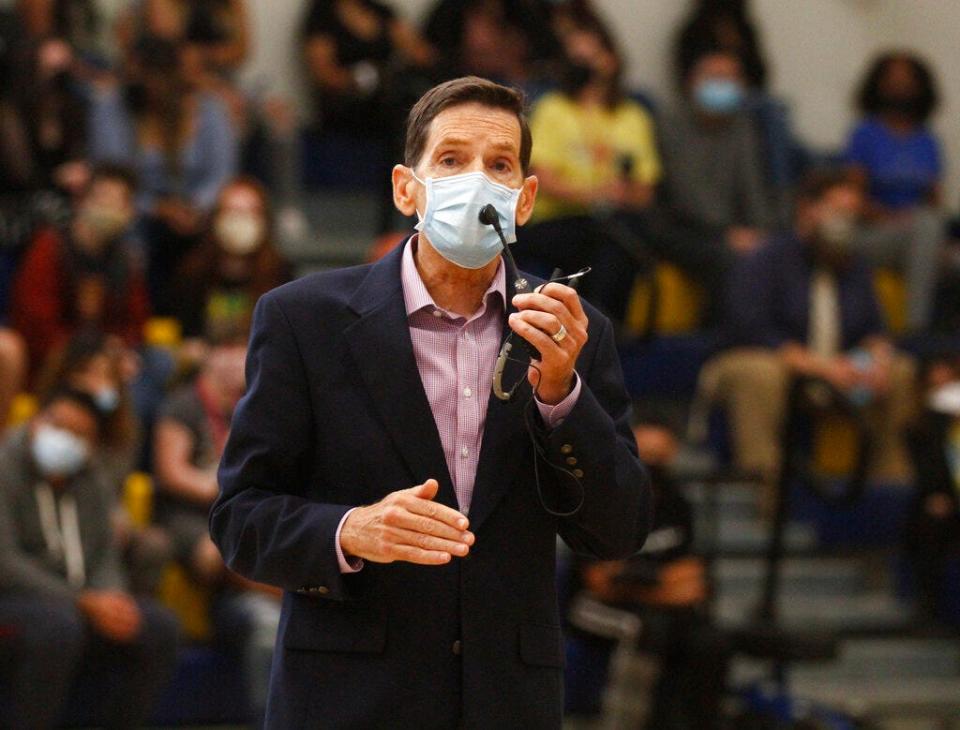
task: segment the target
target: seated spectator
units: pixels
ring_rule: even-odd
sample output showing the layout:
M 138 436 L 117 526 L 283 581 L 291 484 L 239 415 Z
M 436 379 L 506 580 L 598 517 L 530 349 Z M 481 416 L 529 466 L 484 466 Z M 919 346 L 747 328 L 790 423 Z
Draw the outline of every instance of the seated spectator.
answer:
M 209 71 L 228 75 L 237 71 L 248 57 L 250 49 L 250 31 L 245 0 L 135 0 L 117 19 L 116 27 L 117 43 L 128 61 L 136 56 L 136 46 L 144 38 L 157 38 L 173 44 L 188 43 L 191 47 L 188 52 L 195 63 L 187 63 L 188 68 L 204 74 Z
M 70 203 L 89 181 L 89 167 L 85 159 L 87 144 L 86 128 L 87 106 L 79 87 L 80 65 L 72 48 L 62 39 L 51 37 L 30 39 L 15 15 L 4 16 L 0 10 L 0 300 L 5 300 L 6 285 L 36 227 L 43 225 L 62 225 L 69 216 Z M 0 301 L 0 309 L 4 309 L 5 301 Z
M 313 0 L 303 26 L 303 48 L 307 74 L 315 104 L 315 117 L 311 132 L 319 140 L 329 143 L 334 157 L 347 158 L 350 173 L 335 169 L 330 176 L 333 182 L 354 187 L 363 185 L 379 193 L 377 230 L 381 233 L 393 230 L 394 212 L 390 175 L 393 163 L 402 157 L 403 125 L 406 113 L 424 91 L 434 85 L 436 53 L 411 24 L 396 14 L 390 6 L 377 0 Z M 357 154 L 366 162 L 367 176 L 353 169 Z M 332 167 L 344 167 L 334 162 Z
M 199 243 L 206 214 L 213 206 L 224 184 L 237 173 L 237 138 L 219 96 L 191 89 L 184 73 L 180 46 L 149 37 L 139 42 L 125 87 L 100 84 L 93 97 L 90 123 L 91 155 L 94 160 L 124 164 L 136 171 L 140 184 L 137 207 L 148 252 L 148 270 L 151 298 L 155 303 L 164 282 L 168 281 L 182 257 Z
M 110 521 L 112 504 L 94 466 L 101 443 L 102 417 L 91 395 L 76 391 L 61 391 L 51 396 L 40 413 L 27 425 L 10 433 L 0 448 L 0 619 L 14 657 L 5 659 L 2 680 L 10 689 L 3 715 L 13 728 L 53 728 L 58 722 L 74 682 L 103 677 L 95 723 L 112 728 L 139 727 L 149 716 L 155 696 L 172 670 L 175 657 L 176 623 L 172 615 L 149 601 L 135 599 L 126 591 Z
M 859 108 L 864 117 L 851 132 L 844 157 L 856 177 L 867 184 L 869 196 L 866 214 L 867 223 L 857 241 L 857 247 L 874 265 L 895 267 L 905 273 L 908 293 L 907 326 L 916 331 L 926 330 L 930 323 L 941 251 L 945 238 L 945 217 L 937 210 L 941 204 L 941 179 L 943 168 L 939 141 L 927 123 L 938 102 L 935 80 L 929 68 L 915 55 L 905 52 L 884 54 L 873 63 L 862 84 L 858 100 Z
M 224 621 L 240 621 L 241 627 L 229 626 L 230 642 L 242 648 L 254 709 L 260 713 L 265 707 L 269 669 L 280 612 L 277 590 L 250 583 L 227 571 L 220 553 L 210 538 L 207 523 L 208 511 L 218 493 L 217 468 L 228 434 L 232 412 L 244 391 L 245 338 L 236 332 L 213 343 L 195 381 L 173 392 L 160 409 L 154 435 L 154 471 L 157 484 L 157 517 L 172 535 L 175 556 L 194 580 L 215 590 L 214 625 L 221 629 Z
M 676 106 L 662 115 L 658 125 L 664 175 L 656 221 L 650 227 L 662 255 L 678 264 L 703 284 L 715 308 L 721 302 L 726 273 L 736 257 L 751 252 L 760 246 L 772 221 L 770 203 L 764 187 L 764 171 L 760 156 L 760 140 L 754 124 L 743 108 L 745 78 L 740 58 L 728 51 L 706 47 L 690 55 L 687 66 L 681 70 L 682 97 Z
M 799 376 L 824 380 L 856 405 L 864 407 L 873 430 L 873 462 L 869 473 L 876 478 L 901 482 L 909 480 L 910 471 L 902 436 L 911 414 L 913 399 L 913 366 L 909 358 L 898 353 L 885 333 L 873 286 L 872 271 L 862 257 L 851 249 L 864 208 L 864 193 L 841 170 L 812 174 L 798 196 L 795 229 L 741 260 L 732 274 L 724 326 L 726 350 L 707 363 L 701 381 L 706 399 L 723 403 L 730 421 L 735 467 L 759 476 L 765 485 L 764 506 L 771 506 L 772 489 L 777 483 L 781 461 L 780 436 L 791 378 Z
M 624 65 L 609 33 L 601 24 L 570 31 L 563 38 L 566 60 L 562 91 L 548 94 L 535 105 L 530 122 L 534 142 L 530 168 L 540 181 L 539 194 L 532 225 L 521 230 L 516 253 L 523 266 L 540 260 L 571 273 L 589 264 L 594 270 L 583 282 L 583 293 L 616 321 L 622 320 L 637 267 L 636 218 L 649 208 L 660 173 L 652 120 L 643 107 L 625 96 L 621 80 Z
M 424 27 L 427 40 L 437 48 L 446 77 L 452 78 L 467 75 L 475 75 L 528 89 L 548 69 L 544 67 L 560 55 L 560 49 L 551 29 L 552 3 L 541 0 L 439 0 L 428 15 Z
M 708 590 L 703 559 L 693 553 L 693 511 L 669 472 L 679 447 L 676 435 L 661 423 L 640 423 L 634 430 L 639 453 L 650 472 L 655 504 L 655 520 L 643 550 L 636 556 L 626 561 L 584 563 L 582 570 L 583 586 L 589 594 L 607 603 L 631 610 L 642 619 L 637 648 L 655 655 L 659 660 L 659 676 L 654 689 L 646 727 L 655 730 L 665 728 L 706 730 L 722 727 L 721 701 L 725 690 L 728 650 L 724 636 L 710 624 L 705 605 Z
M 244 331 L 249 328 L 254 305 L 261 295 L 290 279 L 290 267 L 273 243 L 273 218 L 269 200 L 264 187 L 252 178 L 237 178 L 224 187 L 213 211 L 204 243 L 187 257 L 168 285 L 166 310 L 180 321 L 184 338 L 197 338 L 205 335 L 217 340 L 226 332 Z
M 92 395 L 104 419 L 104 431 L 101 435 L 100 461 L 112 483 L 119 483 L 135 468 L 140 439 L 139 424 L 131 404 L 127 387 L 129 380 L 136 375 L 136 361 L 118 337 L 106 335 L 94 328 L 84 328 L 75 333 L 51 354 L 38 378 L 37 391 L 42 398 L 64 387 L 82 391 Z
M 960 560 L 960 496 L 957 489 L 960 464 L 960 364 L 953 358 L 930 366 L 927 378 L 927 398 L 921 415 L 909 434 L 909 444 L 916 474 L 917 496 L 905 528 L 905 546 L 916 578 L 920 618 L 928 620 L 941 616 L 939 609 L 946 588 L 945 581 L 948 562 Z
M 81 90 L 78 64 L 73 49 L 65 40 L 49 36 L 30 44 L 21 39 L 14 47 L 8 81 L 3 91 L 4 102 L 3 111 L 5 163 L 11 167 L 3 172 L 11 181 L 41 189 L 57 188 L 71 193 L 87 179 L 78 169 L 84 167 L 87 148 L 87 107 Z
M 94 58 L 101 56 L 99 32 L 99 13 L 95 3 L 88 0 L 16 0 L 16 6 L 27 34 L 33 38 L 58 38 L 67 42 L 74 50 Z
M 318 125 L 324 132 L 344 132 L 372 139 L 384 140 L 385 131 L 396 129 L 390 116 L 402 112 L 395 108 L 384 108 L 383 102 L 392 81 L 389 76 L 391 65 L 426 69 L 433 65 L 435 52 L 406 21 L 397 16 L 389 6 L 375 0 L 313 0 L 306 18 L 303 29 L 305 61 L 319 116 Z
M 68 225 L 61 230 L 50 227 L 38 231 L 25 254 L 14 283 L 11 322 L 27 341 L 31 372 L 35 375 L 51 352 L 82 327 L 93 327 L 118 336 L 130 347 L 141 342 L 143 326 L 149 314 L 149 305 L 141 269 L 127 237 L 134 215 L 135 184 L 129 173 L 119 167 L 105 166 L 96 170 Z
M 42 398 L 65 387 L 87 393 L 92 396 L 102 416 L 103 430 L 96 466 L 101 469 L 108 498 L 113 505 L 112 519 L 132 591 L 136 594 L 151 595 L 159 584 L 163 569 L 171 556 L 170 541 L 164 530 L 154 525 L 136 526 L 120 501 L 127 478 L 136 468 L 141 448 L 142 429 L 133 408 L 130 383 L 138 375 L 139 363 L 135 353 L 128 350 L 118 338 L 106 336 L 95 330 L 84 330 L 75 335 L 50 357 L 39 379 L 38 390 Z
M 765 179 L 771 187 L 771 201 L 777 203 L 777 223 L 789 224 L 789 206 L 792 201 L 792 191 L 807 154 L 791 129 L 790 114 L 786 104 L 771 94 L 767 88 L 767 67 L 762 46 L 762 38 L 751 16 L 749 0 L 693 0 L 689 14 L 681 25 L 674 44 L 674 67 L 681 71 L 690 67 L 704 48 L 721 49 L 739 58 L 741 62 L 745 87 L 744 109 L 755 121 L 762 145 Z

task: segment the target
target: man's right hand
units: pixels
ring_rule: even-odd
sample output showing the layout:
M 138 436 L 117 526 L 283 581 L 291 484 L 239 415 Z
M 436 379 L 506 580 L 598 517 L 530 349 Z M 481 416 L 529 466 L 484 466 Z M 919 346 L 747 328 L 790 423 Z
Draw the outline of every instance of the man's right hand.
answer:
M 128 594 L 118 591 L 87 590 L 81 593 L 77 600 L 77 606 L 97 633 L 118 643 L 127 643 L 134 639 L 140 629 L 141 621 L 140 611 L 134 599 Z
M 469 522 L 463 514 L 447 506 L 434 502 L 439 486 L 435 479 L 430 479 L 421 485 L 391 493 L 375 504 L 354 509 L 345 520 L 340 533 L 340 547 L 346 555 L 380 563 L 403 561 L 426 565 L 438 565 L 448 563 L 453 556 L 465 557 L 476 538 L 467 529 Z

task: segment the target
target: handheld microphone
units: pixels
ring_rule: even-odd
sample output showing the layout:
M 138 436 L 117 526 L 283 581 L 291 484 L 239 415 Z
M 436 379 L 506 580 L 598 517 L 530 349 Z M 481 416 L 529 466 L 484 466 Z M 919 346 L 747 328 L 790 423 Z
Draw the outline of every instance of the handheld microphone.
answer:
M 519 270 L 513 257 L 508 244 L 503 233 L 498 214 L 495 207 L 489 203 L 480 208 L 478 219 L 482 224 L 492 226 L 498 235 L 501 241 L 504 254 L 508 259 L 514 271 L 518 278 L 514 281 L 514 286 L 517 293 L 523 293 L 528 289 L 529 284 L 525 278 L 519 276 Z
M 496 208 L 489 203 L 480 208 L 478 220 L 485 225 L 491 225 L 497 233 L 501 241 L 504 254 L 508 259 L 517 277 L 514 283 L 516 293 L 525 293 L 529 287 L 529 282 L 519 275 L 519 270 L 514 259 L 504 236 Z M 532 344 L 521 338 L 522 346 L 533 359 L 540 360 L 542 355 Z M 506 351 L 509 352 L 509 346 Z

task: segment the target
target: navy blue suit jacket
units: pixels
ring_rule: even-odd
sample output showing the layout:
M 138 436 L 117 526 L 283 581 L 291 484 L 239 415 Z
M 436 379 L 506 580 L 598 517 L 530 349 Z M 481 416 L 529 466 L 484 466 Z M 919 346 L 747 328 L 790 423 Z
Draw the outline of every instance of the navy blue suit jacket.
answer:
M 727 290 L 724 343 L 728 347 L 751 346 L 777 348 L 788 342 L 807 343 L 811 313 L 810 286 L 815 271 L 811 245 L 800 240 L 792 233 L 776 239 L 738 261 L 733 268 Z M 873 285 L 873 271 L 861 256 L 853 253 L 847 265 L 836 272 L 840 314 L 841 345 L 844 350 L 857 346 L 866 337 L 884 334 L 883 320 Z
M 587 305 L 590 338 L 577 363 L 583 386 L 577 404 L 562 425 L 548 432 L 536 416 L 538 437 L 547 459 L 560 464 L 575 458 L 584 494 L 583 506 L 571 517 L 559 519 L 543 509 L 534 484 L 534 452 L 522 412 L 531 390 L 525 382 L 516 401 L 505 405 L 491 395 L 469 519 L 477 540 L 468 557 L 443 566 L 367 563 L 360 573 L 341 575 L 335 553 L 335 530 L 348 509 L 437 477 L 440 502 L 457 507 L 437 428 L 413 356 L 400 279 L 401 247 L 376 264 L 311 275 L 267 293 L 256 306 L 247 365 L 248 391 L 237 407 L 219 473 L 221 492 L 209 516 L 211 533 L 230 568 L 249 578 L 286 589 L 270 688 L 268 728 L 557 728 L 561 720 L 563 658 L 554 574 L 557 532 L 577 551 L 605 558 L 625 557 L 642 547 L 650 516 L 648 483 L 629 429 L 629 406 L 608 320 Z M 544 497 L 560 506 L 576 488 L 573 477 L 539 463 Z M 509 366 L 505 382 L 524 377 L 524 365 Z

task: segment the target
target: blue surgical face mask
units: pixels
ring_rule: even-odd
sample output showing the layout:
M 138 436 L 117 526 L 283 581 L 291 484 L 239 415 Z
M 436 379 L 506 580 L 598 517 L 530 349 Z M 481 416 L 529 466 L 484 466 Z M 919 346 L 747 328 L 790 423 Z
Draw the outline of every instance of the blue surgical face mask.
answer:
M 695 101 L 704 111 L 714 114 L 729 114 L 735 112 L 741 105 L 743 101 L 743 91 L 741 86 L 738 82 L 728 79 L 715 78 L 704 80 L 698 83 L 694 90 Z
M 89 457 L 89 448 L 86 442 L 71 431 L 46 424 L 38 426 L 32 440 L 32 453 L 37 466 L 42 474 L 49 477 L 69 477 L 77 473 L 86 463 Z
M 492 181 L 482 172 L 470 172 L 452 176 L 428 178 L 425 182 L 414 174 L 414 178 L 426 187 L 426 211 L 421 215 L 418 210 L 419 221 L 415 228 L 423 233 L 440 255 L 462 268 L 479 270 L 491 262 L 501 251 L 502 245 L 494 227 L 479 222 L 479 210 L 489 203 L 496 208 L 505 238 L 508 243 L 516 241 L 515 222 L 517 206 L 521 189 L 514 189 Z
M 93 394 L 93 398 L 98 408 L 102 413 L 109 414 L 113 413 L 119 407 L 120 397 L 118 390 L 112 387 L 108 387 L 98 391 Z

